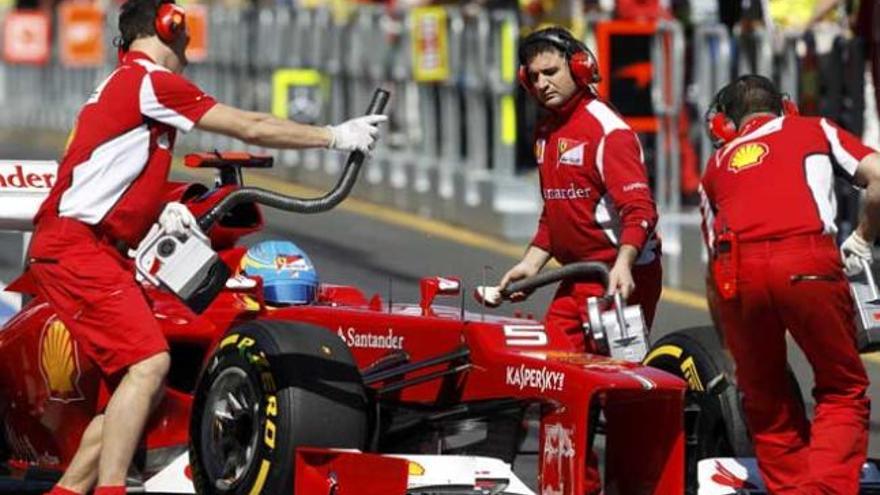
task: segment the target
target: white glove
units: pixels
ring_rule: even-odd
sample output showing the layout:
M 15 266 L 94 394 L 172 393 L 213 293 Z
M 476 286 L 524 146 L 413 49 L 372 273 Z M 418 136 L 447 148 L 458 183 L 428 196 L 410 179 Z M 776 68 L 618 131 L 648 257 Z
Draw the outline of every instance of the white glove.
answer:
M 166 233 L 179 237 L 184 236 L 192 229 L 198 229 L 198 225 L 194 216 L 186 206 L 178 202 L 168 202 L 158 219 L 158 223 Z
M 367 153 L 372 149 L 379 133 L 378 124 L 385 122 L 389 118 L 385 115 L 368 115 L 349 120 L 334 126 L 326 126 L 331 132 L 332 137 L 328 148 L 347 152 L 356 151 Z
M 499 306 L 502 301 L 502 296 L 500 288 L 495 286 L 478 286 L 475 290 L 474 295 L 475 299 L 482 304 L 494 308 Z
M 840 248 L 843 259 L 845 275 L 850 276 L 854 276 L 863 272 L 863 261 L 867 261 L 870 264 L 873 260 L 871 244 L 855 231 L 842 243 Z

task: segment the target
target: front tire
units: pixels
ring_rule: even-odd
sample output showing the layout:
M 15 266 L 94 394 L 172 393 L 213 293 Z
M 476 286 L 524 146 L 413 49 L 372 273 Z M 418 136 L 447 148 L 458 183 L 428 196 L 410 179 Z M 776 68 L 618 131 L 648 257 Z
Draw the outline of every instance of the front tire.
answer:
M 364 449 L 367 437 L 367 401 L 360 373 L 347 346 L 333 333 L 323 328 L 299 323 L 275 321 L 255 321 L 241 325 L 228 333 L 209 359 L 196 387 L 190 426 L 190 463 L 197 494 L 235 495 L 254 493 L 292 493 L 295 449 L 300 446 Z

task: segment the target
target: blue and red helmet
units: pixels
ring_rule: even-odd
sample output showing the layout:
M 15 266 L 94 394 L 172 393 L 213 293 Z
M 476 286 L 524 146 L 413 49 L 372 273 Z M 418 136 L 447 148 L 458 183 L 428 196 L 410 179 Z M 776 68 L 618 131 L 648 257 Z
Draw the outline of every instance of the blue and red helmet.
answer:
M 244 275 L 262 277 L 264 289 L 264 297 L 267 303 L 280 305 L 293 304 L 308 304 L 314 300 L 319 282 L 317 273 L 312 263 L 306 254 L 291 241 L 264 241 L 250 247 L 240 261 L 240 270 Z

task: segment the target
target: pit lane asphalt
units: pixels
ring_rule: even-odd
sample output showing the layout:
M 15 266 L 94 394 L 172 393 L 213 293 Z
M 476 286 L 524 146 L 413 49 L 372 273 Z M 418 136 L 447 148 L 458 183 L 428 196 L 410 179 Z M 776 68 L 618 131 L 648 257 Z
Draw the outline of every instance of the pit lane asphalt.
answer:
M 351 198 L 335 210 L 324 214 L 306 216 L 264 209 L 267 225 L 265 231 L 242 240 L 246 245 L 265 239 L 289 239 L 297 243 L 312 259 L 323 282 L 348 284 L 360 287 L 368 296 L 377 292 L 387 301 L 389 289 L 394 302 L 419 302 L 419 278 L 429 275 L 460 276 L 468 296 L 474 286 L 488 282 L 496 281 L 523 251 L 524 245 L 498 240 L 464 228 L 452 226 Z M 710 320 L 701 291 L 694 290 L 700 286 L 698 260 L 689 260 L 684 285 L 692 290 L 665 289 L 657 314 L 652 340 L 676 329 L 709 324 Z M 0 133 L 0 159 L 56 159 L 62 143 L 57 136 L 25 133 Z M 0 281 L 9 281 L 18 273 L 21 256 L 20 236 L 0 232 Z M 245 183 L 299 196 L 317 196 L 321 192 L 250 172 L 245 172 Z M 540 318 L 552 294 L 552 288 L 543 288 L 524 303 L 489 311 L 510 315 L 515 309 Z M 809 391 L 812 386 L 812 377 L 805 360 L 798 350 L 792 349 L 790 359 L 799 380 L 809 409 L 814 405 Z M 880 399 L 880 356 L 867 354 L 863 359 L 871 379 L 870 396 Z M 870 456 L 880 457 L 880 407 L 874 406 L 871 416 Z M 178 180 L 188 180 L 193 177 L 190 173 L 182 174 L 179 166 L 174 173 Z M 465 303 L 468 310 L 479 311 L 479 306 L 466 296 Z M 199 181 L 210 185 L 210 174 L 196 174 Z M 449 298 L 440 304 L 459 305 L 460 298 Z M 526 450 L 538 450 L 533 437 L 527 442 Z M 518 464 L 516 468 L 532 471 L 534 466 Z M 0 481 L 0 492 L 9 493 L 4 486 Z

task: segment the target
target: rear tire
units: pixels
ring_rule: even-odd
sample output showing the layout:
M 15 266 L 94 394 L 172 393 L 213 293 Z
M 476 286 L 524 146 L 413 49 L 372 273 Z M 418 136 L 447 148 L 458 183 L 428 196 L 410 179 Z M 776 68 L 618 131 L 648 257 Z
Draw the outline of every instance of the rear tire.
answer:
M 685 405 L 686 459 L 686 476 L 688 493 L 696 493 L 697 476 L 696 465 L 700 459 L 711 457 L 748 457 L 754 454 L 740 403 L 739 393 L 734 384 L 732 360 L 721 345 L 713 327 L 698 327 L 685 329 L 666 335 L 655 343 L 645 359 L 643 364 L 663 370 L 684 379 L 688 384 Z
M 243 324 L 229 332 L 208 360 L 196 387 L 190 426 L 190 463 L 197 494 L 235 495 L 254 493 L 292 493 L 295 448 L 305 446 L 363 449 L 367 439 L 367 401 L 360 373 L 347 346 L 333 333 L 323 328 L 300 323 L 276 321 L 256 321 Z

